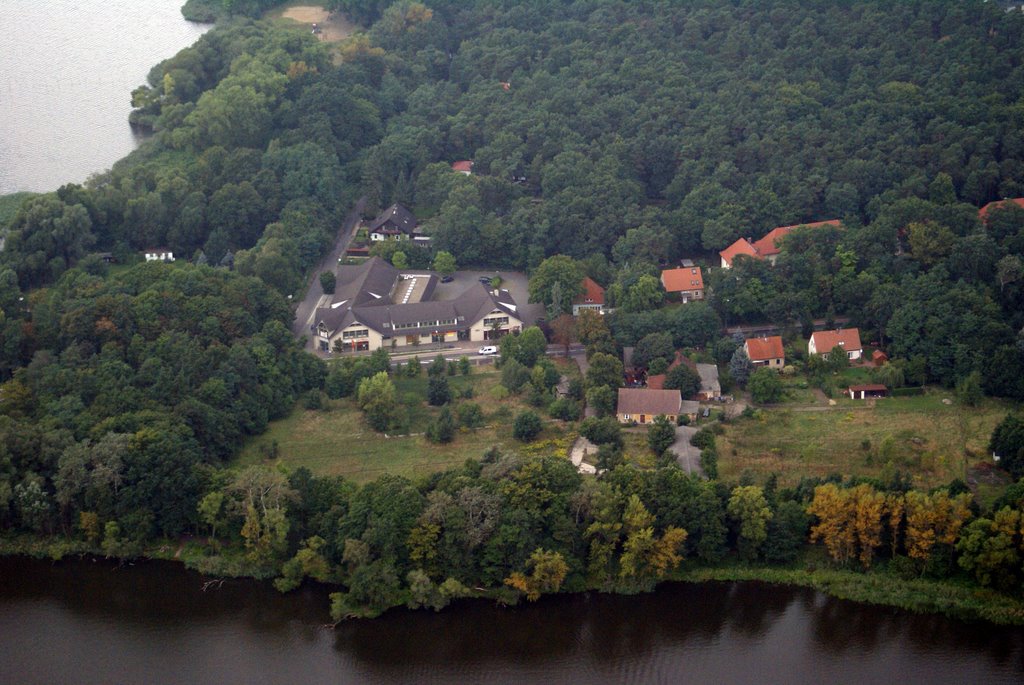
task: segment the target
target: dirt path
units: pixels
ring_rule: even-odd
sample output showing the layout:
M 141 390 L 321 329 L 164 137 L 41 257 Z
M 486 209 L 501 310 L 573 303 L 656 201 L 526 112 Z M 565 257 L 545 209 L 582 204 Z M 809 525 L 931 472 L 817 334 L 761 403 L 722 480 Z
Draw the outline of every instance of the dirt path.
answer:
M 587 473 L 592 474 L 596 473 L 596 467 L 583 461 L 585 456 L 597 454 L 597 446 L 591 443 L 587 438 L 580 436 L 573 445 L 570 452 L 570 457 L 573 464 L 580 473 Z

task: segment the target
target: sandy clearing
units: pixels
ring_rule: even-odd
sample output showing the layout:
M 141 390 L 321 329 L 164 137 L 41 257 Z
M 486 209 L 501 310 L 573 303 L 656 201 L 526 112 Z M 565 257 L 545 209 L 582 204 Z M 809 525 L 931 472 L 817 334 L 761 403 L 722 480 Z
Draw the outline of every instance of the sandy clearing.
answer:
M 321 41 L 332 42 L 343 40 L 353 33 L 356 29 L 355 25 L 350 22 L 340 13 L 329 13 L 324 7 L 310 6 L 293 6 L 283 10 L 280 16 L 298 23 L 310 24 L 317 23 L 322 32 L 318 36 Z

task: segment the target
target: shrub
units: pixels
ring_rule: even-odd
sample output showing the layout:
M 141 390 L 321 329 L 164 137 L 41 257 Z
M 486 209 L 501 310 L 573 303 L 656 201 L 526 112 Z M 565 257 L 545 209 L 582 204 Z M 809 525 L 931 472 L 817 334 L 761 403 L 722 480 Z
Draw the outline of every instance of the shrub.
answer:
M 621 426 L 614 418 L 610 417 L 601 418 L 589 417 L 584 420 L 580 427 L 580 434 L 596 445 L 604 445 L 606 444 L 621 448 L 623 444 L 623 439 L 621 433 Z
M 334 294 L 336 286 L 336 275 L 330 271 L 325 271 L 320 274 L 319 279 L 322 289 L 325 294 Z
M 777 402 L 782 398 L 783 390 L 782 383 L 777 372 L 763 366 L 752 373 L 748 381 L 748 389 L 754 402 L 761 403 L 772 403 Z
M 441 354 L 438 354 L 432 361 L 428 367 L 427 372 L 430 377 L 446 376 L 448 364 Z
M 558 398 L 549 405 L 548 410 L 549 414 L 554 418 L 566 421 L 575 421 L 579 419 L 581 414 L 581 410 L 578 403 L 567 398 Z
M 459 424 L 464 427 L 469 428 L 477 428 L 483 425 L 484 421 L 484 414 L 479 404 L 473 403 L 462 403 L 456 407 L 456 412 Z
M 303 403 L 305 408 L 308 410 L 318 410 L 323 408 L 324 404 L 322 393 L 318 390 L 312 390 L 305 394 Z
M 715 435 L 709 430 L 705 428 L 698 431 L 691 437 L 690 441 L 691 445 L 703 450 L 715 445 Z
M 706 477 L 710 480 L 717 480 L 718 476 L 718 455 L 717 450 L 713 444 L 702 450 L 700 458 L 701 467 Z
M 510 392 L 517 394 L 530 379 L 530 372 L 526 367 L 514 359 L 511 359 L 503 364 L 501 376 L 502 385 Z
M 660 455 L 668 449 L 675 441 L 675 428 L 664 415 L 657 415 L 649 426 L 647 438 L 649 447 L 656 456 Z
M 513 422 L 513 437 L 524 442 L 528 442 L 535 438 L 542 430 L 542 426 L 540 418 L 537 414 L 531 411 L 523 411 L 516 416 Z
M 443 376 L 431 376 L 428 382 L 427 395 L 428 403 L 433 406 L 441 406 L 450 402 L 452 398 L 450 387 L 447 378 Z
M 584 386 L 582 380 L 577 377 L 573 377 L 569 380 L 568 389 L 568 396 L 576 401 L 580 401 L 584 400 Z
M 615 401 L 615 392 L 610 386 L 598 386 L 590 389 L 586 393 L 586 399 L 587 405 L 594 409 L 594 410 L 599 417 L 607 416 L 613 413 Z
M 446 404 L 442 409 L 438 417 L 428 427 L 426 431 L 426 438 L 432 442 L 444 444 L 452 441 L 455 431 L 455 427 L 451 412 Z
M 668 365 L 668 361 L 663 358 L 659 357 L 651 361 L 648 371 L 648 375 L 656 375 L 663 374 L 667 371 Z

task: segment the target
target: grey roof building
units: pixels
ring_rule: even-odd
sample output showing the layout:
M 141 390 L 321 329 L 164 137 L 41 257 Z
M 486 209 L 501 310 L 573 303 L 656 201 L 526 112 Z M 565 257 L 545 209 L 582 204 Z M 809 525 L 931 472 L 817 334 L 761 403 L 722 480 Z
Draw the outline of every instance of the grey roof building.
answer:
M 719 380 L 718 369 L 717 365 L 712 364 L 696 363 L 696 369 L 701 381 L 700 396 L 704 399 L 712 399 L 721 395 L 721 388 Z
M 507 290 L 490 290 L 480 283 L 473 284 L 453 300 L 437 301 L 431 299 L 438 281 L 437 275 L 430 271 L 400 270 L 375 256 L 360 265 L 340 267 L 335 293 L 329 305 L 318 308 L 313 329 L 322 350 L 332 349 L 338 339 L 342 341 L 341 349 L 369 350 L 388 345 L 393 347 L 460 340 L 486 340 L 495 339 L 533 323 L 532 307 L 521 308 Z

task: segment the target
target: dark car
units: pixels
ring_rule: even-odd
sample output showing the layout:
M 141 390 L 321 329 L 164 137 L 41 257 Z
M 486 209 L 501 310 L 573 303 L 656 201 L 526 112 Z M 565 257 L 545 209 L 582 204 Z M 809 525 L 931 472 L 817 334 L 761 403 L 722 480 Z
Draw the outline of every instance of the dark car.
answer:
M 491 277 L 485 276 L 481 276 L 478 280 L 482 283 L 486 285 L 491 285 L 492 281 Z
M 449 275 L 445 275 L 447 276 L 442 277 L 441 280 L 442 283 L 449 283 L 453 281 L 454 280 L 453 276 Z

